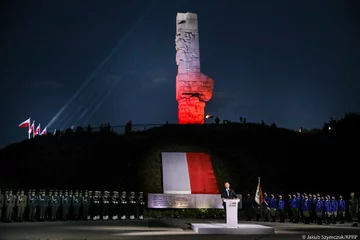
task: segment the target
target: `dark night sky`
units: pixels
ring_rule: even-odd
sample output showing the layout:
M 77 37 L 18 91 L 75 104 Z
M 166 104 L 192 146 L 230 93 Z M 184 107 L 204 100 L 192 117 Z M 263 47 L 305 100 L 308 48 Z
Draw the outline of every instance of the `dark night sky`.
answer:
M 0 147 L 26 138 L 26 130 L 17 128 L 18 124 L 30 117 L 45 126 L 87 79 L 90 83 L 68 106 L 51 125 L 50 129 L 109 122 L 113 125 L 122 125 L 131 120 L 135 123 L 152 123 L 177 122 L 177 103 L 175 99 L 175 79 L 177 68 L 175 61 L 175 20 L 177 12 L 196 12 L 199 17 L 201 60 L 202 72 L 215 79 L 214 97 L 207 105 L 206 112 L 224 119 L 239 121 L 239 116 L 247 117 L 248 121 L 272 123 L 276 122 L 278 126 L 295 129 L 301 126 L 308 128 L 321 127 L 323 123 L 331 117 L 339 118 L 346 112 L 360 110 L 360 47 L 359 8 L 355 1 L 323 0 L 290 0 L 260 1 L 226 0 L 219 1 L 207 0 L 178 1 L 160 0 L 135 0 L 131 1 L 113 0 L 34 0 L 30 1 L 8 0 L 2 8 L 1 27 L 4 34 L 1 39 L 1 77 L 0 100 L 1 126 Z M 99 71 L 94 71 L 108 58 Z M 95 107 L 102 101 L 102 105 L 94 112 Z

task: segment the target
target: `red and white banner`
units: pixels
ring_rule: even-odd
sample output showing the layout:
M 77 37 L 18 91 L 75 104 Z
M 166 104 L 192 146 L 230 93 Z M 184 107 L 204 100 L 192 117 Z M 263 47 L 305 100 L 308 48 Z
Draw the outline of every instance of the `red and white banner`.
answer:
M 163 190 L 165 194 L 218 194 L 219 192 L 210 156 L 206 153 L 196 153 L 174 152 L 162 152 Z
M 255 197 L 255 202 L 260 205 L 264 202 L 264 199 L 260 183 L 260 176 L 258 179 L 258 183 L 256 192 Z
M 34 133 L 34 137 L 35 136 L 40 134 L 40 124 L 39 124 Z
M 29 134 L 33 132 L 34 134 L 35 129 L 34 125 L 35 127 L 35 122 L 33 121 L 32 125 L 30 127 L 28 132 Z
M 29 128 L 31 123 L 30 117 L 29 119 L 28 119 L 23 122 L 19 124 L 19 128 Z
M 40 134 L 41 135 L 46 135 L 47 134 L 46 127 L 45 127 Z

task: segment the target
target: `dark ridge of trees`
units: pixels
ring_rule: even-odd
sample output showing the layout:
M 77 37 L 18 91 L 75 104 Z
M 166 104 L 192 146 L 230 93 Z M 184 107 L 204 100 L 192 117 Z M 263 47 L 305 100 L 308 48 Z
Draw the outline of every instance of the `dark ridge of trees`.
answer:
M 0 151 L 0 178 L 1 188 L 9 187 L 16 188 L 51 188 L 56 189 L 75 188 L 122 189 L 149 192 L 162 192 L 161 152 L 168 151 L 197 152 L 206 152 L 210 154 L 219 187 L 222 187 L 224 181 L 230 181 L 237 191 L 254 193 L 259 176 L 262 180 L 263 191 L 287 194 L 294 191 L 309 192 L 326 192 L 347 195 L 349 191 L 356 191 L 358 180 L 358 168 L 351 166 L 353 159 L 357 159 L 359 154 L 353 146 L 347 134 L 353 135 L 359 128 L 359 114 L 350 114 L 337 121 L 333 120 L 325 124 L 323 130 L 309 133 L 305 131 L 301 133 L 280 128 L 274 123 L 269 126 L 262 122 L 258 124 L 246 122 L 221 124 L 189 125 L 166 124 L 160 127 L 141 132 L 131 132 L 131 121 L 126 134 L 120 135 L 112 132 L 110 127 L 103 126 L 102 131 L 93 131 L 89 128 L 75 129 L 39 137 L 10 145 Z M 348 143 L 344 144 L 345 136 Z

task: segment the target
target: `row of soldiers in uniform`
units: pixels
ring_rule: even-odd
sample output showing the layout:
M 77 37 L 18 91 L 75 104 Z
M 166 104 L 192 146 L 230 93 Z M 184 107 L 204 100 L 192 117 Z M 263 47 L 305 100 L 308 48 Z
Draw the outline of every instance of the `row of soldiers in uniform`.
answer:
M 135 192 L 131 192 L 127 198 L 127 192 L 122 192 L 120 196 L 118 191 L 113 191 L 111 195 L 109 191 L 83 191 L 75 191 L 74 196 L 72 191 L 56 191 L 52 192 L 51 189 L 47 194 L 44 189 L 37 192 L 31 189 L 26 195 L 23 190 L 17 191 L 15 195 L 12 190 L 7 190 L 3 195 L 0 190 L 0 219 L 8 223 L 14 220 L 22 222 L 25 216 L 28 221 L 63 220 L 101 220 L 133 219 L 143 219 L 145 204 L 144 194 L 141 191 L 136 197 Z
M 270 197 L 264 192 L 264 200 L 261 206 L 254 202 L 248 193 L 247 199 L 246 210 L 247 220 L 250 222 L 253 216 L 253 211 L 255 211 L 255 220 L 259 221 L 262 214 L 266 222 L 270 221 L 275 222 L 278 215 L 280 219 L 280 222 L 284 223 L 286 216 L 291 222 L 296 223 L 302 222 L 306 224 L 315 223 L 320 225 L 324 223 L 329 224 L 336 224 L 339 220 L 341 224 L 345 224 L 345 218 L 347 210 L 347 204 L 341 195 L 338 200 L 334 196 L 330 197 L 330 195 L 322 196 L 319 194 L 302 194 L 298 193 L 291 195 L 290 193 L 286 202 L 280 194 L 277 199 L 273 193 Z M 358 226 L 359 200 L 355 197 L 354 193 L 351 193 L 348 205 L 348 209 L 354 226 Z

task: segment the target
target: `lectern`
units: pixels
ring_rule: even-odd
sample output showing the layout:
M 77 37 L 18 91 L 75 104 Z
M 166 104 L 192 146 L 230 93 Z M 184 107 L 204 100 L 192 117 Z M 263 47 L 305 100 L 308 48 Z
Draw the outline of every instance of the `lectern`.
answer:
M 231 228 L 238 228 L 238 204 L 240 200 L 241 199 L 224 199 L 224 200 L 226 207 L 226 227 Z

